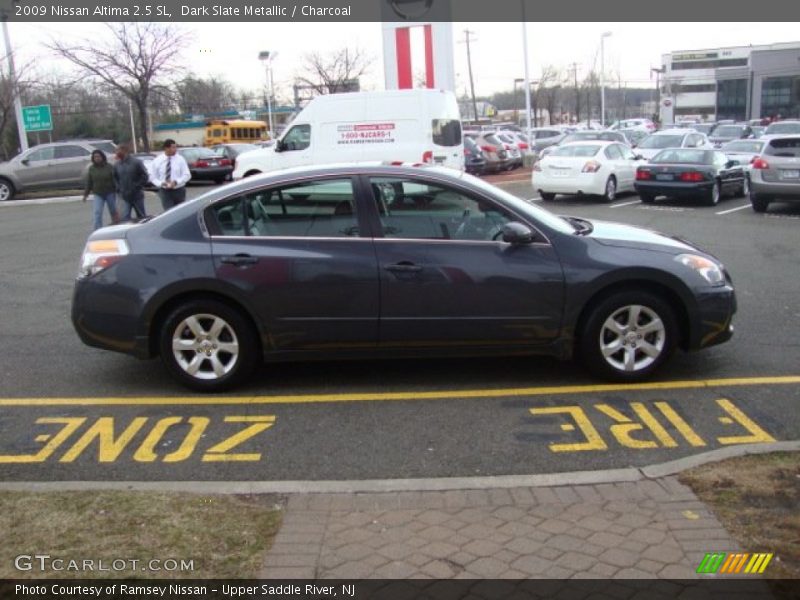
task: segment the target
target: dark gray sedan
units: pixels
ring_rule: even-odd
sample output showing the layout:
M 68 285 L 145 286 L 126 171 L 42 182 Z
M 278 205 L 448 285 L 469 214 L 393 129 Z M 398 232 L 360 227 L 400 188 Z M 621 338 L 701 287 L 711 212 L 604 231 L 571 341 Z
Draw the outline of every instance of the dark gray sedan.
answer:
M 687 242 L 633 226 L 554 215 L 474 177 L 437 167 L 369 166 L 298 168 L 250 178 L 215 190 L 147 221 L 101 229 L 90 236 L 82 257 L 72 305 L 72 321 L 85 344 L 147 358 L 160 355 L 169 371 L 183 384 L 200 391 L 219 391 L 240 382 L 266 361 L 438 355 L 547 354 L 566 359 L 575 355 L 600 378 L 634 382 L 650 376 L 677 347 L 692 351 L 729 340 L 736 303 L 730 276 L 718 260 Z

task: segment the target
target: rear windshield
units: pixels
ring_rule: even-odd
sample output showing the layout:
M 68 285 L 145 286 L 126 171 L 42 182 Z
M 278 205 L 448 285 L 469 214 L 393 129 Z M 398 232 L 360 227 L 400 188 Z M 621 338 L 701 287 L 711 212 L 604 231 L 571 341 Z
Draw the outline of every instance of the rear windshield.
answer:
M 784 134 L 800 134 L 800 122 L 780 122 L 769 125 L 765 132 L 765 135 Z
M 728 125 L 724 125 L 716 128 L 713 135 L 719 137 L 739 137 L 743 134 L 744 130 L 743 126 Z
M 459 120 L 439 119 L 432 120 L 433 143 L 439 146 L 456 146 L 460 145 L 462 141 L 461 124 Z
M 568 145 L 566 146 L 560 146 L 551 153 L 551 156 L 574 157 L 586 157 L 595 156 L 601 147 L 600 145 Z
M 721 148 L 727 152 L 741 152 L 760 153 L 763 147 L 763 142 L 745 141 L 734 141 L 726 144 Z
M 192 148 L 188 149 L 182 149 L 180 152 L 185 159 L 190 160 L 195 160 L 203 158 L 217 158 L 219 155 L 215 153 L 215 152 L 208 148 Z
M 765 154 L 772 156 L 783 157 L 800 157 L 800 137 L 792 137 L 794 138 L 774 139 L 769 143 L 766 149 Z
M 673 147 L 680 147 L 684 136 L 680 135 L 651 135 L 639 144 L 639 148 L 646 149 L 661 149 Z
M 664 150 L 651 159 L 650 163 L 669 163 L 692 164 L 710 164 L 711 153 L 704 150 L 690 149 L 671 149 Z

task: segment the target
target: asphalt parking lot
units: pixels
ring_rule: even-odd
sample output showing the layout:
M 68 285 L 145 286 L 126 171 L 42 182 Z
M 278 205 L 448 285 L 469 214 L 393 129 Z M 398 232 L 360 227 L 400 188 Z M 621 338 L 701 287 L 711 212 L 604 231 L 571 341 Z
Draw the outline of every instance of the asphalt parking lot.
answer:
M 228 396 L 192 396 L 173 382 L 158 361 L 146 362 L 85 347 L 68 321 L 72 283 L 91 220 L 90 204 L 72 203 L 4 207 L 0 209 L 0 270 L 3 274 L 0 324 L 2 391 L 0 395 L 0 480 L 320 480 L 515 475 L 642 466 L 736 444 L 800 439 L 800 363 L 798 281 L 800 206 L 775 203 L 767 215 L 755 215 L 744 198 L 725 199 L 713 208 L 677 200 L 644 205 L 632 194 L 607 205 L 590 198 L 562 197 L 548 204 L 537 198 L 528 180 L 517 173 L 502 179 L 505 189 L 560 213 L 630 223 L 685 237 L 721 258 L 732 273 L 739 300 L 735 337 L 729 343 L 695 354 L 677 354 L 649 387 L 607 386 L 590 378 L 578 365 L 542 358 L 526 358 L 329 362 L 268 366 L 247 386 Z M 147 208 L 158 211 L 156 197 L 148 194 Z M 193 186 L 190 197 L 205 191 L 205 186 Z

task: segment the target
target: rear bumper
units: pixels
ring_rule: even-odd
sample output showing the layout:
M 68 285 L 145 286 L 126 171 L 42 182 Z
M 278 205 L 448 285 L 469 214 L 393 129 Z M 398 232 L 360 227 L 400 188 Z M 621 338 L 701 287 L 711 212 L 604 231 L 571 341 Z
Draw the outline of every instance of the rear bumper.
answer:
M 211 167 L 207 168 L 191 169 L 190 171 L 193 180 L 208 180 L 221 179 L 226 177 L 232 173 L 233 169 L 232 167 Z
M 605 187 L 608 174 L 599 172 L 597 173 L 581 173 L 576 176 L 566 178 L 552 177 L 543 172 L 538 172 L 534 171 L 532 178 L 532 186 L 536 191 L 548 193 L 567 194 L 580 194 L 601 195 L 605 193 Z
M 698 196 L 710 193 L 713 186 L 713 181 L 697 183 L 667 182 L 660 182 L 636 181 L 634 185 L 637 193 L 642 193 L 653 196 L 687 197 Z
M 753 169 L 751 172 L 751 190 L 752 194 L 769 196 L 786 200 L 800 200 L 800 180 L 791 183 L 785 182 L 768 182 L 763 180 L 761 173 L 757 170 Z

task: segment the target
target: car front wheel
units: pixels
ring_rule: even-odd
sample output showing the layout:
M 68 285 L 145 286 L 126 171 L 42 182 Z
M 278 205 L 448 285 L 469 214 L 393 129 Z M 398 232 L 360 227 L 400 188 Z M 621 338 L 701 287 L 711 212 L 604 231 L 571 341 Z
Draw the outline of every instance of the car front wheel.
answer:
M 184 303 L 171 312 L 165 320 L 160 332 L 160 351 L 162 359 L 170 374 L 187 387 L 200 392 L 214 392 L 228 389 L 244 380 L 253 371 L 258 359 L 258 341 L 252 326 L 239 311 L 221 302 L 211 299 L 198 299 Z
M 625 291 L 610 296 L 594 307 L 589 315 L 579 341 L 579 353 L 589 370 L 603 379 L 628 382 L 639 381 L 647 378 L 669 357 L 676 345 L 677 326 L 673 310 L 670 305 L 651 293 L 643 291 Z
M 553 193 L 540 192 L 540 195 L 543 200 L 549 202 L 549 201 L 553 201 L 555 199 L 556 195 L 557 194 Z

